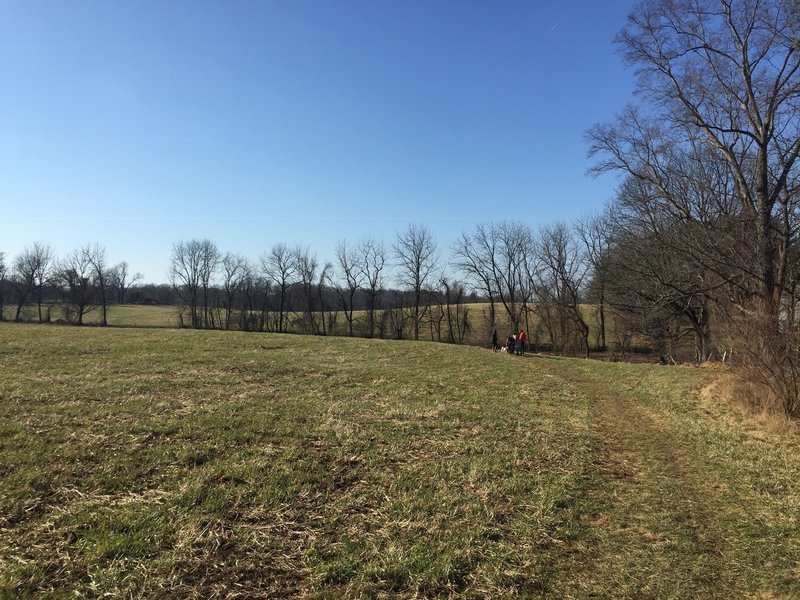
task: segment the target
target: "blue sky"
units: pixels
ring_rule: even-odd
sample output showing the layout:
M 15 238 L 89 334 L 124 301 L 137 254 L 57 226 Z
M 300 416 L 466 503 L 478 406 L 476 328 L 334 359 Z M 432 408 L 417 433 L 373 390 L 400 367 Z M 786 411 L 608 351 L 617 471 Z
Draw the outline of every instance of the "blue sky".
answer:
M 611 40 L 635 2 L 586 0 L 540 1 L 218 1 L 5 1 L 0 7 L 0 215 L 0 249 L 9 258 L 34 241 L 50 242 L 60 256 L 89 242 L 105 245 L 111 262 L 125 260 L 149 282 L 165 282 L 172 243 L 193 238 L 212 238 L 222 251 L 236 251 L 254 260 L 277 242 L 308 245 L 323 260 L 329 260 L 339 239 L 354 243 L 366 236 L 384 239 L 388 246 L 410 222 L 426 224 L 444 250 L 464 231 L 486 221 L 519 220 L 535 227 L 598 210 L 614 193 L 615 178 L 590 179 L 583 132 L 594 123 L 611 119 L 631 98 L 633 73 L 624 68 Z

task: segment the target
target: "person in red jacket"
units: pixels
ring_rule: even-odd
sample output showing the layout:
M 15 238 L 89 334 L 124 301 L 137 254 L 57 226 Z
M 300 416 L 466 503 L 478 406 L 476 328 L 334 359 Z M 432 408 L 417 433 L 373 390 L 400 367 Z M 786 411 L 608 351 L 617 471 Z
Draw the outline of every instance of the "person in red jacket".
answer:
M 520 342 L 521 348 L 521 354 L 524 354 L 525 349 L 526 335 L 522 328 L 517 336 L 517 338 Z

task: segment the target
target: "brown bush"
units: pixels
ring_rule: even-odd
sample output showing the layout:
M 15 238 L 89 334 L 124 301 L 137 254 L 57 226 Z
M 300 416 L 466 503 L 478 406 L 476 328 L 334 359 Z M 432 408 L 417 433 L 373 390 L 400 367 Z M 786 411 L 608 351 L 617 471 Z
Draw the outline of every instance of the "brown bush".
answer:
M 711 383 L 700 391 L 701 403 L 716 406 L 722 403 L 730 407 L 739 418 L 745 418 L 748 423 L 748 431 L 759 437 L 783 439 L 800 434 L 800 423 L 786 415 L 781 404 L 770 389 L 760 382 L 745 379 L 739 371 L 724 366 L 719 363 L 705 363 L 703 367 L 715 370 L 715 375 Z M 719 419 L 722 413 L 716 413 Z
M 765 407 L 773 405 L 791 417 L 800 417 L 800 332 L 796 326 L 777 319 L 758 315 L 750 314 L 731 319 L 727 335 L 729 347 L 729 355 L 736 374 L 745 383 L 752 383 L 749 393 L 760 396 L 750 401 Z

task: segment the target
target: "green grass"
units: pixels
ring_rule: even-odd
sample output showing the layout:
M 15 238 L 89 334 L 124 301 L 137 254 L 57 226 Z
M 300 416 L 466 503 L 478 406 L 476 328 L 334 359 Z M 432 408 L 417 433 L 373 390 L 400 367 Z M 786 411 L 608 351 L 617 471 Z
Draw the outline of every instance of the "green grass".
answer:
M 789 597 L 800 595 L 797 475 L 800 471 L 797 439 L 765 439 L 723 406 L 699 403 L 697 392 L 709 377 L 702 370 L 615 364 L 534 356 L 512 357 L 476 348 L 423 343 L 163 329 L 83 329 L 2 323 L 0 337 L 0 597 L 213 597 L 217 596 L 384 597 L 719 597 L 740 596 Z

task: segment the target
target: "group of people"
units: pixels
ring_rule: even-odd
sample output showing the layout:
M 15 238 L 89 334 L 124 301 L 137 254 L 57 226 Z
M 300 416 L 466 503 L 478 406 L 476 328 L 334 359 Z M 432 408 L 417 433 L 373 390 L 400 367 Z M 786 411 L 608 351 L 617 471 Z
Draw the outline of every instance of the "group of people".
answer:
M 510 334 L 507 338 L 504 346 L 502 348 L 498 343 L 497 331 L 495 327 L 492 332 L 491 340 L 493 353 L 502 350 L 510 354 L 523 355 L 525 350 L 526 334 L 522 329 L 516 334 Z

